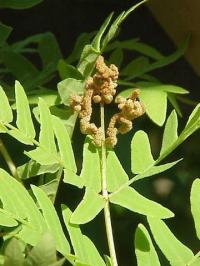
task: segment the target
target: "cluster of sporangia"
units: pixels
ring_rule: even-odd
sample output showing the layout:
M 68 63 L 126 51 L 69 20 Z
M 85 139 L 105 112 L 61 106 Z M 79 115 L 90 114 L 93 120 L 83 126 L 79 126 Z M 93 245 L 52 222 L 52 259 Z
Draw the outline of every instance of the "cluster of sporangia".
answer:
M 91 77 L 87 80 L 86 85 L 84 96 L 74 95 L 71 96 L 71 105 L 74 111 L 79 112 L 80 124 L 81 133 L 91 135 L 93 138 L 93 142 L 96 146 L 101 147 L 104 135 L 100 126 L 99 128 L 93 123 L 91 123 L 92 109 L 92 103 L 110 104 L 113 100 L 113 98 L 116 93 L 117 81 L 119 73 L 117 67 L 112 64 L 109 67 L 105 64 L 103 56 L 99 56 L 96 62 L 96 72 L 93 77 Z M 120 112 L 113 115 L 109 123 L 106 133 L 106 137 L 105 142 L 106 146 L 113 147 L 117 144 L 117 133 L 125 134 L 132 129 L 132 120 L 140 116 L 145 112 L 143 104 L 139 101 L 137 99 L 139 95 L 139 90 L 137 89 L 133 91 L 131 96 L 126 99 L 126 98 L 120 96 L 116 97 L 115 101 L 118 105 Z

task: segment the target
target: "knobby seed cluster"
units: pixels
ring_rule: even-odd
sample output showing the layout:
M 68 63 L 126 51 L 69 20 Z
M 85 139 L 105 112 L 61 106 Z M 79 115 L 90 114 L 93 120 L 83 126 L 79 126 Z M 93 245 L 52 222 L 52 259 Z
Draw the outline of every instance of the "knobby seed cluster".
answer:
M 105 64 L 103 56 L 99 56 L 96 62 L 96 72 L 93 77 L 91 77 L 87 80 L 86 85 L 85 91 L 83 96 L 75 95 L 71 95 L 71 106 L 75 112 L 79 112 L 80 124 L 81 133 L 91 135 L 93 138 L 93 142 L 97 147 L 101 147 L 104 135 L 100 126 L 99 128 L 93 123 L 91 123 L 92 109 L 92 103 L 110 104 L 113 100 L 116 93 L 117 81 L 119 73 L 117 67 L 112 64 L 109 67 Z M 106 133 L 106 137 L 105 142 L 107 147 L 114 147 L 117 142 L 117 133 L 124 134 L 132 129 L 132 121 L 136 118 L 140 116 L 145 112 L 143 104 L 139 100 L 138 102 L 139 90 L 137 89 L 133 91 L 131 96 L 126 99 L 126 98 L 119 96 L 114 100 L 118 105 L 120 112 L 113 115 L 108 126 Z

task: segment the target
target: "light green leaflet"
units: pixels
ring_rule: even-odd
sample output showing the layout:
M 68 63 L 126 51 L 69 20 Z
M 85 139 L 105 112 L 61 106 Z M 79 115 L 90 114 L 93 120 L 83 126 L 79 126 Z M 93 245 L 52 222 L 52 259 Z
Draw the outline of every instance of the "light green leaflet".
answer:
M 0 168 L 0 184 L 1 182 L 0 191 L 0 199 L 3 205 L 3 209 L 1 212 L 5 210 L 7 214 L 12 218 L 11 221 L 14 219 L 21 223 L 21 229 L 17 235 L 20 238 L 27 243 L 34 245 L 36 244 L 38 240 L 41 235 L 46 229 L 45 221 L 44 220 L 33 200 L 25 188 L 18 182 L 6 172 Z M 12 195 L 12 197 L 9 196 Z
M 40 116 L 40 125 L 41 125 L 40 129 L 39 142 L 41 146 L 45 147 L 48 151 L 52 153 L 56 153 L 57 152 L 56 147 L 54 136 L 53 124 L 51 119 L 51 115 L 46 103 L 43 99 L 40 98 L 38 104 Z
M 82 170 L 80 176 L 82 179 L 86 187 L 91 189 L 97 192 L 98 194 L 101 190 L 101 179 L 100 164 L 100 160 L 98 150 L 91 142 L 91 139 L 88 137 L 86 137 L 84 145 L 83 154 L 83 161 Z
M 177 116 L 175 111 L 172 111 L 172 112 L 167 120 L 164 131 L 162 143 L 162 147 L 160 153 L 161 156 L 170 146 L 172 146 L 177 139 L 178 137 L 177 133 L 178 123 Z
M 75 253 L 77 260 L 81 262 L 81 264 L 76 264 L 79 265 L 83 265 L 94 266 L 92 265 L 99 266 L 105 266 L 105 264 L 103 260 L 99 254 L 95 246 L 89 238 L 82 234 L 82 233 L 78 225 L 73 224 L 70 222 L 70 218 L 72 214 L 72 212 L 64 205 L 62 205 L 62 212 L 66 228 L 67 228 Z
M 128 176 L 120 163 L 118 158 L 113 150 L 109 150 L 108 152 L 107 150 L 107 158 L 106 162 L 107 166 L 106 165 L 107 183 L 107 190 L 110 192 L 112 192 L 116 190 L 122 185 L 128 182 Z
M 192 185 L 191 193 L 190 197 L 191 205 L 191 209 L 195 225 L 196 233 L 199 239 L 200 239 L 200 179 L 195 179 L 195 180 Z
M 19 130 L 24 133 L 24 135 L 33 139 L 35 138 L 35 131 L 31 115 L 29 104 L 27 97 L 23 88 L 19 82 L 17 80 L 15 83 L 15 91 L 16 103 L 17 119 L 16 124 Z
M 139 224 L 136 230 L 135 237 L 135 251 L 137 259 L 137 266 L 160 266 L 159 258 L 158 257 L 155 249 L 152 242 L 149 234 L 146 228 L 141 224 Z
M 155 162 L 153 158 L 151 153 L 151 149 L 149 141 L 148 136 L 144 131 L 137 131 L 132 140 L 131 145 L 131 169 L 133 173 L 142 173 L 149 169 L 150 167 L 154 165 Z
M 45 220 L 46 220 L 47 226 L 50 231 L 52 234 L 55 240 L 58 251 L 62 254 L 66 256 L 70 251 L 70 247 L 62 229 L 60 222 L 55 209 L 52 203 L 43 190 L 38 187 L 34 186 L 31 186 L 34 194 L 36 198 L 43 215 Z
M 13 119 L 12 110 L 9 103 L 8 99 L 2 87 L 0 85 L 0 100 L 1 98 L 0 103 L 0 122 L 4 123 L 8 123 L 12 122 Z
M 13 220 L 12 216 L 8 213 L 2 211 L 4 210 L 0 209 L 0 225 L 8 227 L 13 227 L 18 225 L 18 223 L 14 218 Z
M 86 188 L 85 194 L 82 201 L 80 203 L 73 213 L 71 217 L 70 222 L 76 224 L 83 224 L 88 222 L 94 219 L 97 215 L 104 207 L 106 202 L 105 201 L 103 197 L 98 194 L 94 191 L 88 188 Z
M 148 216 L 160 218 L 164 219 L 169 218 L 174 216 L 174 215 L 171 211 L 157 203 L 146 198 L 140 194 L 134 189 L 131 187 L 126 187 L 122 188 L 121 190 L 110 195 L 110 202 L 119 205 L 128 209 L 134 212 L 135 212 Z
M 194 257 L 192 251 L 179 241 L 173 234 L 167 226 L 163 221 L 156 218 L 148 217 L 148 222 L 150 226 L 153 236 L 157 244 L 161 250 L 172 266 L 183 266 L 188 265 L 188 264 Z
M 60 154 L 62 163 L 66 169 L 73 171 L 75 174 L 77 170 L 74 156 L 71 144 L 71 141 L 68 134 L 67 130 L 64 125 L 62 121 L 58 118 L 54 116 L 52 116 L 52 122 L 54 131 L 58 144 Z
M 70 95 L 77 94 L 83 94 L 85 84 L 82 80 L 78 80 L 73 78 L 68 78 L 58 83 L 57 88 L 58 86 L 58 92 L 62 100 L 62 103 L 66 104 L 64 105 L 69 105 L 70 101 Z

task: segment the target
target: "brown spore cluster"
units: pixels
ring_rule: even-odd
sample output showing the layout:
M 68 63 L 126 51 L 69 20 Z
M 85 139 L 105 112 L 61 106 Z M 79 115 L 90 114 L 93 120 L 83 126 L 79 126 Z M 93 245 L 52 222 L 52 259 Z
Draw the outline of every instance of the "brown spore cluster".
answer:
M 119 73 L 117 67 L 112 64 L 109 66 L 106 65 L 102 56 L 99 56 L 96 62 L 96 72 L 93 77 L 89 77 L 86 83 L 85 91 L 83 96 L 75 95 L 71 96 L 71 106 L 75 112 L 79 112 L 80 124 L 80 129 L 83 134 L 87 134 L 93 136 L 93 143 L 98 147 L 102 146 L 102 142 L 105 141 L 105 144 L 110 147 L 114 147 L 117 142 L 117 133 L 124 134 L 132 129 L 132 120 L 140 116 L 145 112 L 143 104 L 138 100 L 139 93 L 138 89 L 133 91 L 132 95 L 127 99 L 123 97 L 119 96 L 114 100 L 118 105 L 120 112 L 114 115 L 111 119 L 106 132 L 106 139 L 104 140 L 104 135 L 100 126 L 99 128 L 93 123 L 91 123 L 92 109 L 92 103 L 110 104 L 113 100 L 116 93 L 117 81 Z

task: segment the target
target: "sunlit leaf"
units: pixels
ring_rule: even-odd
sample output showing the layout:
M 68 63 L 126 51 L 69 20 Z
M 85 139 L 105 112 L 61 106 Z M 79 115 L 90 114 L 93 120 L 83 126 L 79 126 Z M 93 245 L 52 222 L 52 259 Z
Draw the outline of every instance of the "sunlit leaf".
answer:
M 105 202 L 104 198 L 92 190 L 88 188 L 86 191 L 82 201 L 80 203 L 76 209 L 73 213 L 71 217 L 70 222 L 76 224 L 83 224 L 88 222 L 94 219 L 97 215 L 104 207 L 105 206 Z
M 54 116 L 52 116 L 53 127 L 58 144 L 60 154 L 62 163 L 67 170 L 70 170 L 76 173 L 77 170 L 76 165 L 74 155 L 72 148 L 71 141 L 68 134 L 67 130 L 64 125 L 62 121 L 58 118 Z
M 165 256 L 172 266 L 187 265 L 188 263 L 194 256 L 191 250 L 178 240 L 163 221 L 155 218 L 149 217 L 148 218 L 148 222 L 154 238 L 157 244 Z
M 159 258 L 158 257 L 155 249 L 152 242 L 149 234 L 145 227 L 141 224 L 139 224 L 136 230 L 135 237 L 135 251 L 137 259 L 137 265 L 140 266 L 160 266 Z
M 85 86 L 84 81 L 71 78 L 68 78 L 58 83 L 58 91 L 62 101 L 65 105 L 69 105 L 70 101 L 70 96 L 72 95 L 79 94 L 83 94 L 84 86 Z
M 22 245 L 21 246 L 20 240 L 15 239 L 17 238 L 12 238 L 8 243 L 5 250 L 5 260 L 3 266 L 12 266 L 10 265 L 17 266 L 22 266 L 24 262 L 24 257 Z
M 200 239 L 200 179 L 196 179 L 193 183 L 192 186 L 190 198 L 191 204 L 191 208 L 192 214 L 194 221 L 195 225 L 196 233 L 199 239 Z
M 160 153 L 161 154 L 171 146 L 176 141 L 178 137 L 177 133 L 178 123 L 177 116 L 175 111 L 172 111 L 172 112 L 167 120 L 165 127 L 163 136 L 162 145 Z
M 115 204 L 119 205 L 132 211 L 135 212 L 148 216 L 160 218 L 164 219 L 167 218 L 173 217 L 174 215 L 171 211 L 157 203 L 146 198 L 140 194 L 134 189 L 131 187 L 126 186 L 122 189 L 110 195 L 110 201 Z
M 107 162 L 106 160 L 107 166 L 106 170 L 107 178 L 107 190 L 110 192 L 112 192 L 118 189 L 121 185 L 125 184 L 128 180 L 128 177 L 125 171 L 119 161 L 114 151 L 109 150 L 107 154 Z
M 41 146 L 46 147 L 44 148 L 50 151 L 50 152 L 55 153 L 57 152 L 54 137 L 54 133 L 52 121 L 52 118 L 48 107 L 44 100 L 40 98 L 38 104 L 40 116 L 40 130 L 39 141 Z
M 86 137 L 84 145 L 83 154 L 83 161 L 81 173 L 80 175 L 83 180 L 85 186 L 97 192 L 98 194 L 101 190 L 101 179 L 100 164 L 100 160 L 98 150 L 91 142 L 91 139 L 88 137 Z
M 95 246 L 89 238 L 82 234 L 82 233 L 78 225 L 73 224 L 70 222 L 70 218 L 72 214 L 72 212 L 64 205 L 62 205 L 62 212 L 66 228 L 67 228 L 75 253 L 77 260 L 83 262 L 81 263 L 82 264 L 78 263 L 74 265 L 86 265 L 93 266 L 91 265 L 100 266 L 105 266 L 105 264 L 103 260 L 99 254 Z
M 17 119 L 16 124 L 19 130 L 23 132 L 25 136 L 29 137 L 32 139 L 36 138 L 35 137 L 35 131 L 31 115 L 29 104 L 27 97 L 23 88 L 19 82 L 17 80 L 15 83 L 15 89 L 16 103 Z
M 9 103 L 8 99 L 2 87 L 0 85 L 0 121 L 4 123 L 8 123 L 12 122 L 13 118 L 12 110 Z
M 55 209 L 52 203 L 43 190 L 38 187 L 32 185 L 31 187 L 34 194 L 36 198 L 41 210 L 46 222 L 48 228 L 55 240 L 56 246 L 58 251 L 63 254 L 65 255 L 69 253 L 70 251 L 70 247 L 62 229 L 60 222 Z
M 62 80 L 70 78 L 76 79 L 80 80 L 84 78 L 83 77 L 81 73 L 73 66 L 69 64 L 68 64 L 62 59 L 61 59 L 58 64 L 58 71 L 60 76 Z
M 151 153 L 151 149 L 149 141 L 148 136 L 144 131 L 137 131 L 134 136 L 131 143 L 131 168 L 133 173 L 140 173 L 144 172 L 153 165 L 155 161 L 154 160 Z

